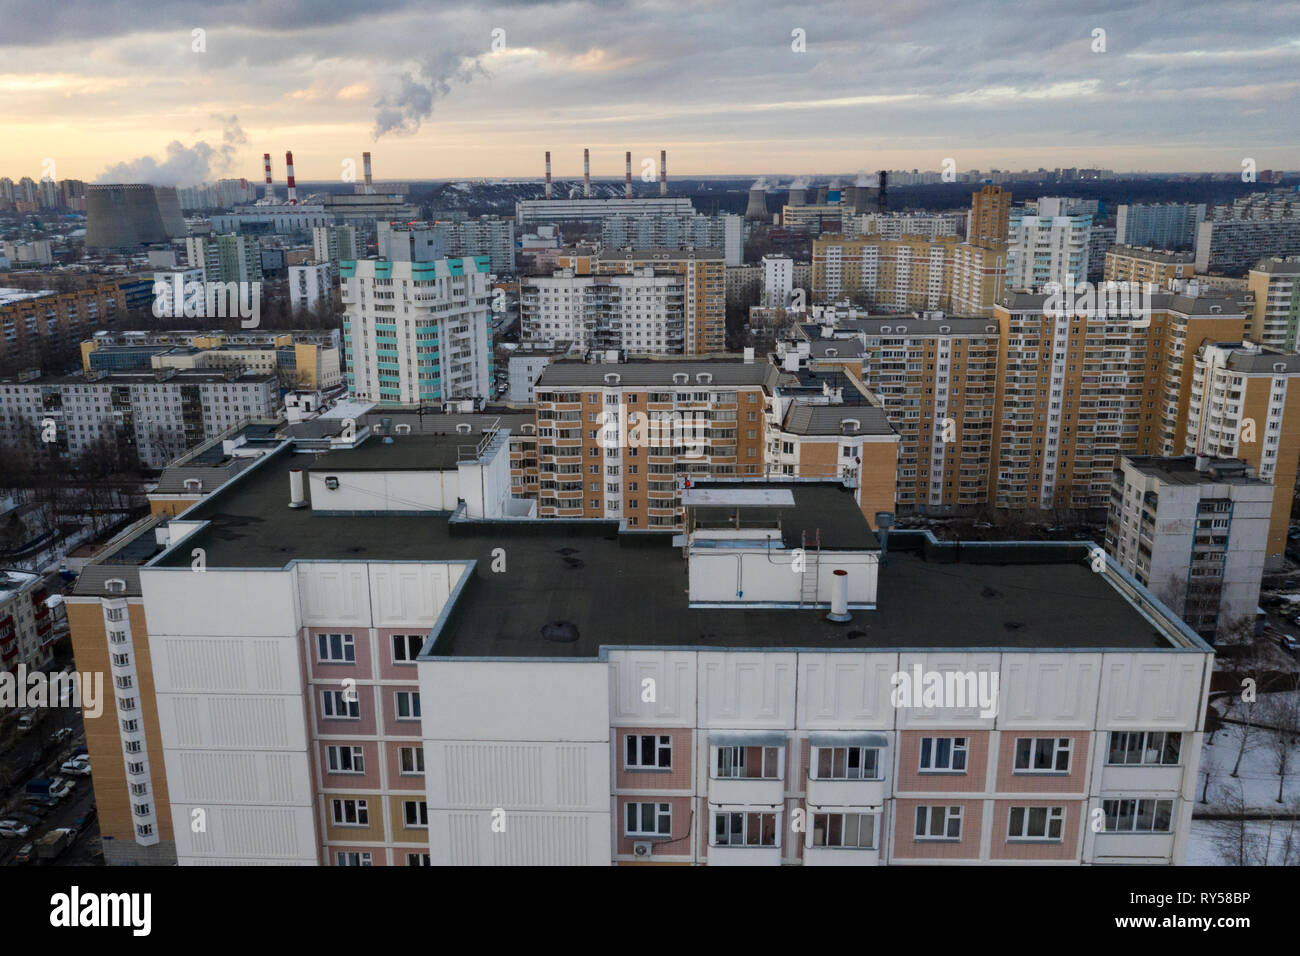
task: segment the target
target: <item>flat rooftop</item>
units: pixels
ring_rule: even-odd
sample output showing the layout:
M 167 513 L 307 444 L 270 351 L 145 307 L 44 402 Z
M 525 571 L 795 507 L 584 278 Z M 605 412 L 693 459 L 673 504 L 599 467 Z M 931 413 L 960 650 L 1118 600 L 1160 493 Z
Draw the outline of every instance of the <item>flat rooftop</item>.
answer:
M 1196 456 L 1126 456 L 1134 469 L 1145 475 L 1158 478 L 1164 483 L 1189 486 L 1203 484 L 1265 485 L 1269 483 L 1246 471 L 1248 463 L 1240 459 L 1209 458 L 1203 471 L 1198 469 Z
M 1040 552 L 1013 545 L 1004 553 L 1020 563 L 987 563 L 995 545 L 983 545 L 981 562 L 928 560 L 916 553 L 891 552 L 881 575 L 877 610 L 853 610 L 851 623 L 841 626 L 825 621 L 826 610 L 692 609 L 687 604 L 687 565 L 670 534 L 620 533 L 614 521 L 560 521 L 451 522 L 445 515 L 376 517 L 335 516 L 288 508 L 289 469 L 311 464 L 311 457 L 285 449 L 267 458 L 186 512 L 183 519 L 211 522 L 157 562 L 160 566 L 189 569 L 192 548 L 205 548 L 208 568 L 284 568 L 294 560 L 478 562 L 440 631 L 434 654 L 474 657 L 584 658 L 598 656 L 600 645 L 694 646 L 868 650 L 874 648 L 1153 649 L 1173 646 L 1128 599 L 1088 566 L 1086 546 Z M 508 572 L 492 573 L 493 550 L 505 548 Z M 798 539 L 801 529 L 786 515 L 782 536 Z M 807 485 L 821 493 L 852 497 L 830 485 Z M 544 635 L 544 631 L 576 638 L 563 642 Z
M 412 434 L 394 436 L 390 444 L 385 442 L 383 437 L 372 435 L 354 447 L 329 451 L 317 457 L 306 469 L 312 472 L 405 471 L 455 470 L 461 448 L 475 448 L 482 439 L 482 435 L 475 433 L 458 434 L 453 431 L 450 435 Z

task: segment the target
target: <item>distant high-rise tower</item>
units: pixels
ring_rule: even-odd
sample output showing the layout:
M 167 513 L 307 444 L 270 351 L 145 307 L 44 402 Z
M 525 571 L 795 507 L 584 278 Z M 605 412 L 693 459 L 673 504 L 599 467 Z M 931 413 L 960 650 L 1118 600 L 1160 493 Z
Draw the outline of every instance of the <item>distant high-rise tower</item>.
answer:
M 987 185 L 972 196 L 972 204 L 967 239 L 970 243 L 986 247 L 1006 243 L 1008 239 L 1008 228 L 1012 198 L 1010 191 L 996 185 Z
M 590 163 L 588 148 L 584 148 L 584 183 L 583 194 L 584 198 L 590 198 L 591 194 Z

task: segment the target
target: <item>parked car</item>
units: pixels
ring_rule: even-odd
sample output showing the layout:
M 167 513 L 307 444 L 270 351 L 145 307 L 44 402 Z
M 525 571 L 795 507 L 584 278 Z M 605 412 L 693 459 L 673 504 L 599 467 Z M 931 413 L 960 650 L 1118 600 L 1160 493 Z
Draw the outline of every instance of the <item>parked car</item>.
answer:
M 96 805 L 92 803 L 90 807 L 74 819 L 73 824 L 74 828 L 79 832 L 83 831 L 88 825 L 96 819 L 97 815 L 97 810 Z
M 6 838 L 25 837 L 30 831 L 29 827 L 14 819 L 0 820 L 0 837 Z
M 19 733 L 27 733 L 34 727 L 37 721 L 36 715 L 31 713 L 20 715 L 17 726 Z
M 1280 634 L 1278 640 L 1283 649 L 1296 656 L 1300 656 L 1300 640 L 1289 634 Z
M 60 768 L 60 773 L 64 773 L 76 776 L 89 776 L 91 773 L 89 757 L 85 755 L 79 755 L 63 763 Z
M 32 862 L 35 858 L 35 848 L 33 843 L 27 843 L 20 848 L 13 858 L 12 863 L 16 865 L 24 865 Z
M 57 730 L 51 735 L 51 741 L 56 744 L 68 741 L 72 736 L 72 729 L 64 727 Z
M 1291 623 L 1295 625 L 1300 626 L 1300 615 L 1295 616 L 1297 617 L 1292 618 Z

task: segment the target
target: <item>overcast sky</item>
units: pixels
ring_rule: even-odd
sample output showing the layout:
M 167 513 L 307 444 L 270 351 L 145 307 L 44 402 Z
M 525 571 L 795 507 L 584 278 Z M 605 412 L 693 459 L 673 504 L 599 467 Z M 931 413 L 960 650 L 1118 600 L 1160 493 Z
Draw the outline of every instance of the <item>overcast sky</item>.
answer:
M 449 3 L 409 0 L 0 0 L 0 175 L 40 177 L 53 159 L 55 177 L 179 183 L 230 175 L 261 179 L 261 153 L 270 152 L 281 184 L 285 149 L 294 149 L 299 179 L 340 178 L 345 161 L 371 150 L 377 178 L 540 176 L 545 149 L 552 150 L 556 178 L 581 175 L 581 148 L 591 147 L 594 176 L 621 176 L 625 149 L 639 162 L 667 148 L 671 174 L 809 174 L 883 168 L 937 169 L 950 156 L 959 169 L 1094 166 L 1125 170 L 1238 170 L 1246 156 L 1263 168 L 1300 169 L 1300 2 L 976 2 L 957 0 L 860 0 L 850 3 L 563 2 Z

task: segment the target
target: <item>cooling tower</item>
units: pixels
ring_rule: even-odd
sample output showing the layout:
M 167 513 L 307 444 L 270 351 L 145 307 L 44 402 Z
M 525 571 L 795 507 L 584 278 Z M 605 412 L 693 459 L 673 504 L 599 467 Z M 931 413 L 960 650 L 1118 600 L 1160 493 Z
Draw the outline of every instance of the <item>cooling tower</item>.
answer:
M 789 190 L 788 205 L 802 205 L 806 204 L 806 188 L 793 186 Z
M 815 202 L 819 205 L 824 205 L 828 203 L 829 186 L 821 186 L 817 188 Z
M 87 221 L 86 244 L 88 248 L 107 249 L 128 249 L 155 243 L 165 243 L 175 238 L 184 238 L 187 234 L 176 191 L 173 187 L 158 187 L 142 184 L 87 185 Z
M 749 190 L 748 204 L 745 214 L 746 220 L 763 221 L 770 221 L 766 203 L 766 190 L 762 185 L 757 184 Z

